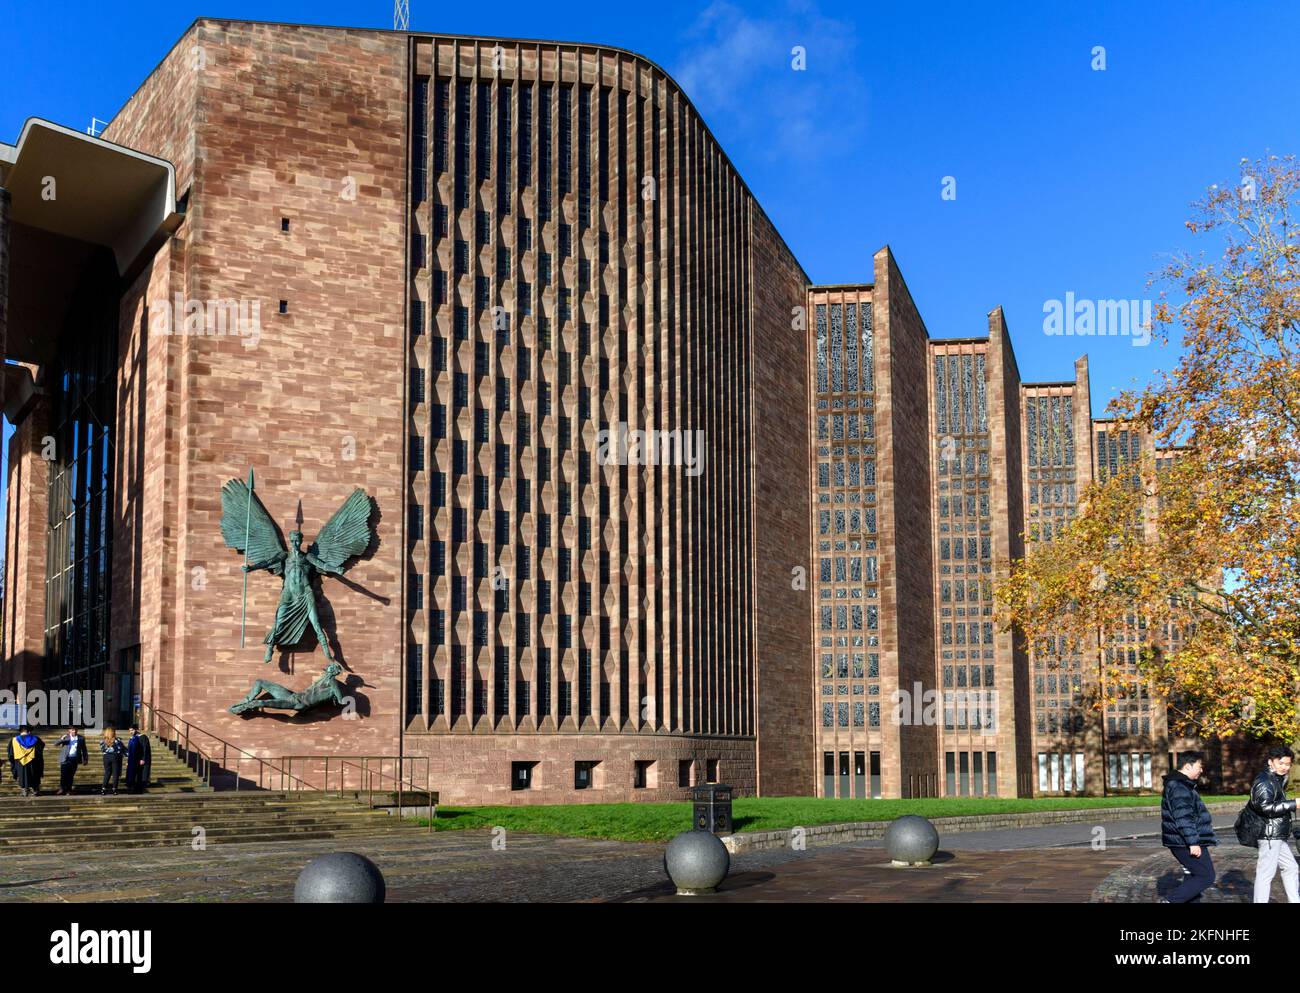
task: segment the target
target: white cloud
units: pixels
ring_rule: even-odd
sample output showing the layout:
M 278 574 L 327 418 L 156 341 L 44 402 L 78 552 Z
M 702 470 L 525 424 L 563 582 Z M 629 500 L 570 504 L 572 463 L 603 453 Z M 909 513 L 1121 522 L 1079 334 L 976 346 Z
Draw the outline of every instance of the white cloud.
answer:
M 744 144 L 749 154 L 770 158 L 796 156 L 803 160 L 855 153 L 854 143 L 864 128 L 868 92 L 859 57 L 859 45 L 854 24 L 822 15 L 814 3 L 788 2 L 762 14 L 751 13 L 725 0 L 715 0 L 684 33 L 683 49 L 674 63 L 673 75 L 725 145 Z M 793 49 L 798 45 L 806 51 L 806 71 L 792 69 Z

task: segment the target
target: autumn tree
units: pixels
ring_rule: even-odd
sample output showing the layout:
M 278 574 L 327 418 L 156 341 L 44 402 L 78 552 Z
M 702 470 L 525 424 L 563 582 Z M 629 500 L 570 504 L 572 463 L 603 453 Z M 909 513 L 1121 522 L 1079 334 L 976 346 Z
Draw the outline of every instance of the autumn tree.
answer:
M 1003 626 L 1015 624 L 1040 653 L 1052 634 L 1095 648 L 1112 632 L 1138 618 L 1146 623 L 1138 670 L 1169 703 L 1172 731 L 1225 737 L 1240 733 L 1300 740 L 1300 505 L 1300 242 L 1293 217 L 1300 205 L 1300 169 L 1292 156 L 1255 162 L 1242 161 L 1240 183 L 1210 189 L 1186 225 L 1195 237 L 1213 243 L 1212 256 L 1178 254 L 1154 279 L 1162 289 L 1154 313 L 1154 340 L 1181 343 L 1182 356 L 1175 369 L 1158 373 L 1146 388 L 1124 393 L 1111 403 L 1108 414 L 1149 435 L 1154 444 L 1129 470 L 1096 481 L 1082 493 L 1077 514 L 1054 541 L 1032 544 L 999 588 Z M 1122 686 L 1122 673 L 1103 674 L 1103 685 Z

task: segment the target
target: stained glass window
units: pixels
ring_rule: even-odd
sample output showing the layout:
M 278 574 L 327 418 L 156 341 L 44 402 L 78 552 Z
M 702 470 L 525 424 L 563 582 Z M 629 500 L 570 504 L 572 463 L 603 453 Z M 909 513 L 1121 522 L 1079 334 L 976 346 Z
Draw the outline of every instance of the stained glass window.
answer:
M 874 388 L 873 373 L 873 345 L 871 308 L 869 304 L 863 303 L 860 308 L 859 318 L 861 327 L 861 353 L 860 360 L 861 366 L 862 392 L 873 392 Z
M 826 305 L 819 304 L 816 308 L 816 348 L 817 370 L 817 390 L 821 393 L 827 392 L 829 387 L 827 343 Z
M 845 304 L 845 342 L 846 364 L 846 392 L 858 392 L 858 352 L 857 329 L 857 305 L 853 303 Z
M 842 320 L 841 314 L 842 308 L 840 304 L 832 304 L 830 308 L 831 318 L 831 374 L 832 392 L 839 393 L 844 390 L 843 365 Z
M 934 363 L 936 415 L 937 427 L 939 435 L 945 435 L 949 433 L 946 403 L 945 374 L 945 361 L 943 356 L 936 356 Z

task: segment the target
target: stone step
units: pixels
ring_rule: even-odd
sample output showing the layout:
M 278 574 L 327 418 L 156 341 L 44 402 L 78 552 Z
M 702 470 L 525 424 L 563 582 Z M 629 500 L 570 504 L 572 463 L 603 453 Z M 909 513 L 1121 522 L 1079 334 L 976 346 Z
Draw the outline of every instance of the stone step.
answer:
M 42 840 L 26 841 L 11 844 L 0 842 L 0 854 L 46 854 L 75 851 L 79 852 L 142 848 L 191 847 L 191 837 L 187 836 L 178 840 L 175 835 L 152 834 L 115 837 L 106 842 L 93 841 L 71 844 L 65 841 L 51 842 Z M 293 840 L 322 840 L 373 837 L 374 829 L 359 829 L 322 828 L 310 830 L 306 829 L 287 834 L 281 831 L 255 833 L 234 831 L 224 832 L 208 831 L 205 837 L 206 845 L 255 844 L 268 844 Z
M 54 798 L 59 803 L 47 802 L 46 798 L 20 798 L 0 804 L 0 824 L 30 820 L 62 817 L 73 818 L 96 818 L 115 817 L 129 819 L 186 816 L 205 811 L 226 816 L 250 817 L 269 812 L 287 812 L 297 814 L 344 812 L 368 814 L 383 813 L 383 808 L 368 809 L 365 804 L 335 799 L 297 802 L 285 801 L 225 803 L 189 803 L 189 797 L 177 797 L 178 802 L 171 802 L 171 798 L 157 798 L 151 803 L 138 804 L 132 796 L 114 796 L 78 798 Z
M 266 843 L 291 839 L 331 839 L 419 829 L 380 809 L 371 809 L 352 798 L 317 792 L 277 791 L 175 794 L 157 793 L 143 796 L 0 798 L 0 854 L 66 852 L 146 847 L 179 847 L 192 843 L 194 826 L 202 826 L 207 844 Z
M 6 830 L 0 840 L 0 847 L 26 840 L 42 840 L 52 842 L 66 840 L 74 842 L 84 838 L 93 838 L 98 841 L 151 834 L 191 836 L 193 827 L 203 827 L 207 833 L 243 833 L 251 831 L 279 831 L 289 836 L 301 830 L 322 829 L 341 829 L 360 826 L 379 831 L 396 826 L 395 821 L 380 813 L 378 818 L 364 815 L 349 817 L 338 813 L 328 817 L 266 818 L 243 820 L 236 824 L 207 824 L 186 818 L 169 821 L 153 821 L 138 824 L 114 823 L 85 824 L 71 823 L 56 825 L 38 824 Z

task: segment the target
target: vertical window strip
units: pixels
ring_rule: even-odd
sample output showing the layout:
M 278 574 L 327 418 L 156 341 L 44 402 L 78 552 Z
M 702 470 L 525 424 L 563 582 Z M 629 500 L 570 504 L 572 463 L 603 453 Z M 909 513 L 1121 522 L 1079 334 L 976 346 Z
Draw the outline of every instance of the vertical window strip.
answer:
M 563 196 L 571 192 L 572 148 L 572 86 L 561 85 L 559 91 L 559 195 Z
M 947 358 L 949 425 L 950 434 L 958 434 L 961 424 L 958 403 L 958 381 L 959 377 L 958 370 L 959 359 L 957 355 L 951 353 Z
M 435 98 L 434 121 L 434 165 L 435 175 L 447 172 L 449 125 L 448 105 L 449 101 L 449 81 L 439 80 L 434 89 Z
M 1051 424 L 1049 409 L 1049 399 L 1045 396 L 1039 396 L 1038 401 L 1038 415 L 1040 447 L 1039 452 L 1039 466 L 1050 466 Z
M 829 388 L 827 341 L 826 304 L 817 304 L 816 309 L 816 348 L 817 370 L 817 389 L 819 393 L 827 393 Z
M 471 102 L 470 83 L 466 81 L 457 81 L 457 146 L 455 184 L 456 188 L 456 199 L 458 208 L 464 209 L 469 207 L 468 182 L 471 132 Z
M 973 356 L 968 353 L 962 356 L 962 400 L 963 420 L 966 434 L 974 434 L 973 401 Z
M 831 322 L 831 392 L 838 393 L 843 392 L 843 354 L 842 331 L 842 309 L 840 304 L 832 304 L 830 308 Z
M 861 356 L 860 354 L 862 392 L 869 393 L 874 391 L 874 379 L 873 364 L 874 360 L 872 310 L 870 301 L 862 301 L 859 306 L 859 320 L 861 327 Z
M 532 102 L 533 88 L 531 83 L 523 83 L 520 90 L 518 168 L 518 187 L 522 190 L 530 184 L 532 173 Z
M 491 84 L 480 82 L 478 86 L 476 112 L 476 143 L 477 177 L 480 181 L 489 179 L 491 174 L 491 132 L 490 128 L 491 108 Z
M 498 85 L 498 176 L 497 180 L 498 198 L 498 210 L 501 215 L 509 214 L 511 209 L 510 182 L 510 155 L 513 99 L 513 88 L 511 83 L 501 81 Z
M 1072 397 L 1062 397 L 1062 415 L 1064 439 L 1064 461 L 1067 466 L 1073 466 L 1075 457 L 1074 452 L 1073 423 L 1073 410 Z
M 539 106 L 538 191 L 538 216 L 540 221 L 544 222 L 550 219 L 551 175 L 551 98 L 552 88 L 550 84 L 543 84 L 540 91 Z
M 935 405 L 937 430 L 940 436 L 944 436 L 949 433 L 947 413 L 945 377 L 945 357 L 939 354 L 934 360 L 935 394 Z
M 430 82 L 428 77 L 418 77 L 415 82 L 413 96 L 412 119 L 412 151 L 411 206 L 417 206 L 425 201 L 427 184 L 426 167 L 428 132 L 428 99 Z
M 1064 464 L 1063 428 L 1060 399 L 1058 396 L 1053 396 L 1050 401 L 1052 424 L 1053 465 L 1060 466 Z
M 1038 464 L 1037 413 L 1037 406 L 1035 398 L 1031 396 L 1025 406 L 1027 444 L 1029 465 L 1035 468 Z
M 858 392 L 858 352 L 857 329 L 857 307 L 855 303 L 847 303 L 845 307 L 845 325 L 846 391 L 852 393 Z

